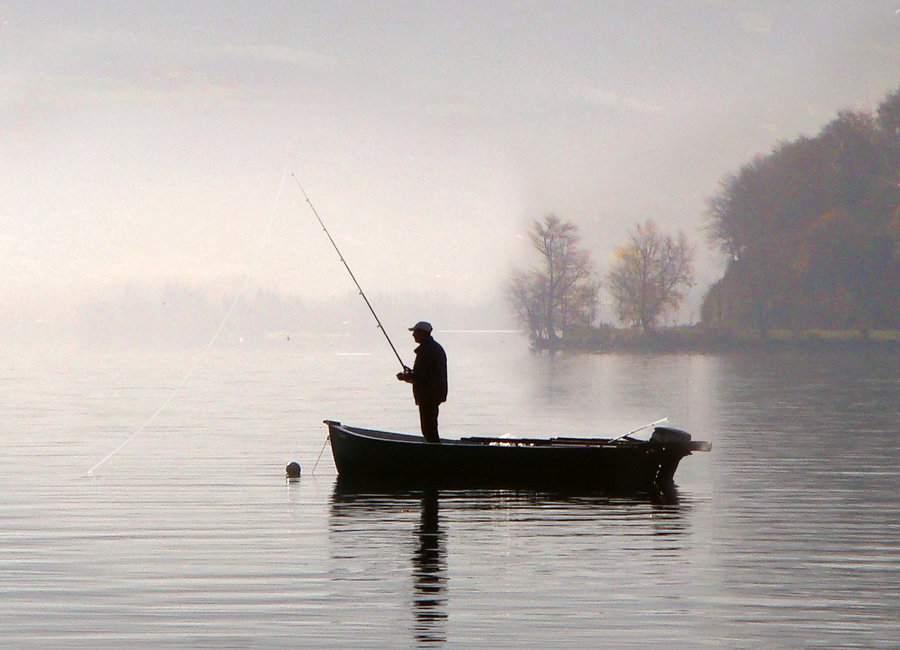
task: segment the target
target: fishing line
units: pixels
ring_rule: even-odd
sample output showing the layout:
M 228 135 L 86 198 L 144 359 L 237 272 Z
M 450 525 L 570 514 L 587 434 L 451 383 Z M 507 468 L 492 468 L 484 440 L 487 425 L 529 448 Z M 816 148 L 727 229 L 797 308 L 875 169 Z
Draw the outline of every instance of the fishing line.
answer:
M 305 199 L 332 245 L 357 288 L 361 297 L 362 297 L 376 321 L 378 327 L 382 332 L 385 337 L 398 361 L 399 361 L 404 371 L 410 370 L 404 363 L 387 333 L 375 311 L 368 299 L 365 295 L 359 283 L 343 256 L 339 248 L 327 229 L 324 223 L 296 176 L 292 172 L 292 175 Z
M 183 387 L 209 351 L 220 334 L 235 308 L 242 294 L 246 288 L 258 264 L 265 241 L 274 219 L 288 171 L 287 166 L 283 174 L 272 211 L 255 256 L 247 275 L 235 298 L 220 324 L 202 353 L 181 381 L 157 410 L 139 429 L 88 471 L 88 476 L 93 476 L 94 471 L 115 455 L 151 424 L 154 420 L 169 404 L 179 390 Z

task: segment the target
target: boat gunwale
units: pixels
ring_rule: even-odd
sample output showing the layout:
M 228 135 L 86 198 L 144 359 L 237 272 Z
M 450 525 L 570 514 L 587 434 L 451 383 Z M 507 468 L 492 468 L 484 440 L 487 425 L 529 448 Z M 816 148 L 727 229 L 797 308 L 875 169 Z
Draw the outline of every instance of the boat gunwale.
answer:
M 711 443 L 703 441 L 663 441 L 635 439 L 627 436 L 616 438 L 583 438 L 563 437 L 538 439 L 522 438 L 472 437 L 457 439 L 442 439 L 439 445 L 457 447 L 504 447 L 525 449 L 532 448 L 581 449 L 604 449 L 685 447 L 690 451 L 711 451 Z M 369 429 L 346 425 L 334 420 L 324 420 L 330 429 L 337 428 L 349 434 L 380 442 L 420 445 L 428 446 L 435 445 L 416 435 Z

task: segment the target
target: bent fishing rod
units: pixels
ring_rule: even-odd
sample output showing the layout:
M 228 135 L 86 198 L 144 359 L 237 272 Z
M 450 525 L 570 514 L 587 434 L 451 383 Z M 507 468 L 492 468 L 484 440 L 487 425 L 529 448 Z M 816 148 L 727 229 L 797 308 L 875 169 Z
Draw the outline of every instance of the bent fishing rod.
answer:
M 383 334 L 404 371 L 410 371 L 409 367 L 405 365 L 370 302 L 366 296 L 356 278 L 313 204 L 302 186 L 296 176 L 292 173 L 291 175 L 294 179 L 305 199 L 339 257 L 340 261 L 344 266 L 354 283 L 372 315 Z

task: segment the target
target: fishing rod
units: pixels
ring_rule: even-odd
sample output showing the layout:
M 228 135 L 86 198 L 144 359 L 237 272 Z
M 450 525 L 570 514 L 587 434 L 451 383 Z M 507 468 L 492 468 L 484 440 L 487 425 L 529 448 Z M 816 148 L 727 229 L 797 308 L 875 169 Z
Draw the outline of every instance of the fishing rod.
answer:
M 608 442 L 613 442 L 625 438 L 643 430 L 657 425 L 667 421 L 669 417 L 663 417 L 665 418 L 644 425 L 627 433 L 612 439 Z
M 381 331 L 389 344 L 394 354 L 401 365 L 404 371 L 411 370 L 404 363 L 382 324 L 379 318 L 356 278 L 324 223 L 296 176 L 292 173 L 291 175 L 294 179 L 305 199 L 339 257 L 354 283 Z

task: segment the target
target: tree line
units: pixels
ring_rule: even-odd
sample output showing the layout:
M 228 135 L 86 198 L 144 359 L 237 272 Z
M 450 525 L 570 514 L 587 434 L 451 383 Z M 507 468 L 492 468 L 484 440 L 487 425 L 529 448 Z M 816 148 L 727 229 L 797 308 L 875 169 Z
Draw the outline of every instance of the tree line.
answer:
M 707 205 L 706 228 L 710 244 L 721 249 L 727 263 L 723 277 L 703 296 L 700 329 L 717 333 L 755 331 L 764 339 L 770 330 L 843 330 L 900 329 L 900 88 L 882 101 L 875 112 L 842 111 L 816 135 L 779 143 L 770 154 L 758 156 L 722 181 Z M 608 291 L 620 321 L 648 333 L 656 330 L 662 320 L 678 310 L 693 282 L 693 249 L 682 232 L 672 235 L 661 232 L 652 220 L 635 227 L 617 251 L 611 270 L 601 276 L 595 270 L 588 251 L 581 246 L 578 227 L 551 214 L 533 223 L 528 234 L 539 255 L 539 265 L 528 271 L 514 271 L 508 285 L 508 299 L 535 343 L 553 346 L 564 333 L 595 327 L 601 286 Z
M 778 145 L 771 153 L 754 159 L 723 181 L 717 194 L 709 200 L 707 219 L 712 242 L 719 246 L 728 260 L 724 276 L 706 295 L 702 309 L 702 322 L 709 327 L 740 329 L 753 328 L 764 334 L 774 328 L 809 329 L 897 329 L 900 325 L 900 113 L 900 89 L 887 97 L 873 113 L 842 111 L 814 137 L 802 137 Z
M 603 280 L 595 269 L 589 251 L 582 246 L 578 226 L 551 214 L 533 222 L 527 235 L 540 257 L 536 269 L 514 271 L 508 285 L 508 298 L 518 317 L 528 331 L 534 345 L 555 347 L 563 334 L 595 326 Z M 662 233 L 653 221 L 647 221 L 630 232 L 628 241 L 617 250 L 614 263 L 605 277 L 619 319 L 646 332 L 654 331 L 664 317 L 678 310 L 693 282 L 693 249 L 682 232 L 675 236 Z

